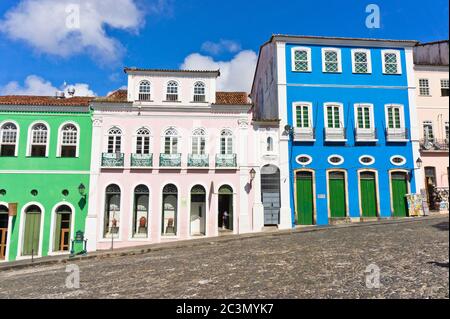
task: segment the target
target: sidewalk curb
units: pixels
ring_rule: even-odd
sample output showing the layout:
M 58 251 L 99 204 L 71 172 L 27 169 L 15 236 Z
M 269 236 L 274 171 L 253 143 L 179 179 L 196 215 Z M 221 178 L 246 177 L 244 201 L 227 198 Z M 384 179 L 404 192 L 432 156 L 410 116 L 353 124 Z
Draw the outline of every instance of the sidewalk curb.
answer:
M 153 244 L 146 246 L 118 249 L 114 251 L 101 251 L 90 253 L 89 255 L 72 258 L 65 256 L 44 257 L 32 263 L 30 260 L 22 261 L 16 261 L 0 264 L 0 271 L 15 270 L 50 265 L 67 264 L 85 260 L 102 259 L 127 256 L 133 256 L 146 254 L 157 251 L 187 248 L 231 242 L 267 237 L 273 237 L 293 235 L 304 233 L 316 232 L 357 227 L 373 227 L 387 225 L 393 225 L 420 222 L 430 220 L 449 218 L 449 214 L 445 213 L 432 216 L 371 221 L 327 226 L 314 226 L 298 227 L 293 229 L 237 235 L 233 235 L 218 237 L 196 239 L 167 243 Z

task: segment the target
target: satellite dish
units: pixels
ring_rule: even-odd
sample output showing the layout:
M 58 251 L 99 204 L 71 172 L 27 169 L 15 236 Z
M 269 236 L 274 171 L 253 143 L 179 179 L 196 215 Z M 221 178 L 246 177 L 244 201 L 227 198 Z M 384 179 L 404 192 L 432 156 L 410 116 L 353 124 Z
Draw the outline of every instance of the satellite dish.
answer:
M 76 91 L 74 87 L 72 86 L 68 88 L 68 94 L 72 97 L 74 96 Z

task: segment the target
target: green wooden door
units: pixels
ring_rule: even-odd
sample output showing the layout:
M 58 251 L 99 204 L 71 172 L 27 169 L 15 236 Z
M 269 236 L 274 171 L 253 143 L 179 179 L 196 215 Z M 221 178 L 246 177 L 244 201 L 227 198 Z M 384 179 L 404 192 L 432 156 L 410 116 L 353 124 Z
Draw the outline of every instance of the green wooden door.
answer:
M 37 255 L 39 254 L 38 249 L 39 249 L 40 231 L 41 213 L 38 209 L 30 210 L 25 214 L 24 244 L 23 242 L 23 255 L 26 256 L 33 255 L 31 254 Z
M 402 172 L 398 173 L 392 173 L 392 196 L 393 206 L 394 212 L 393 210 L 394 217 L 408 217 L 408 211 L 406 199 L 405 195 L 408 193 L 408 189 L 407 174 Z
M 313 195 L 313 180 L 312 173 L 308 172 L 301 172 L 297 174 L 296 185 L 297 215 L 298 225 L 314 225 L 314 220 L 313 216 L 314 212 Z
M 377 198 L 375 177 L 375 173 L 371 172 L 363 172 L 360 176 L 360 189 L 361 197 L 362 217 L 377 217 L 378 213 L 377 204 Z
M 331 172 L 329 175 L 329 200 L 330 212 L 331 218 L 342 218 L 346 217 L 346 203 L 345 180 L 345 174 L 342 172 Z

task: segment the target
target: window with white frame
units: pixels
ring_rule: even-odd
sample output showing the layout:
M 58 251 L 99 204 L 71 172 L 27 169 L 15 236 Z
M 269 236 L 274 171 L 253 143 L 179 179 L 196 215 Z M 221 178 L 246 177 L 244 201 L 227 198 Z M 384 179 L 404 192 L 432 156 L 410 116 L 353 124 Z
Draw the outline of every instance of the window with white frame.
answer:
M 356 106 L 356 125 L 357 129 L 373 129 L 374 127 L 373 110 L 373 105 L 369 104 L 359 104 L 357 105 Z
M 41 123 L 36 123 L 38 124 L 34 124 L 31 130 L 30 153 L 30 157 L 47 157 L 48 139 L 48 128 L 45 124 Z
M 122 131 L 118 128 L 114 127 L 108 131 L 108 140 L 107 151 L 109 154 L 120 153 L 121 153 L 122 137 Z
M 206 133 L 204 129 L 199 128 L 199 129 L 194 130 L 192 138 L 192 155 L 204 155 L 206 152 Z
M 178 101 L 178 83 L 175 81 L 169 81 L 167 85 L 167 89 L 166 100 L 169 101 Z
M 428 142 L 434 142 L 435 138 L 434 130 L 432 121 L 424 121 L 423 124 L 423 132 L 424 140 Z
M 0 127 L 0 156 L 5 157 L 12 157 L 17 155 L 17 145 L 18 129 L 15 123 L 7 122 Z
M 352 50 L 352 63 L 353 73 L 360 74 L 368 74 L 372 72 L 371 59 L 371 55 L 370 50 L 360 49 L 355 49 L 357 50 Z
M 179 138 L 178 132 L 175 128 L 171 127 L 165 131 L 164 138 L 164 154 L 171 155 L 173 155 L 178 154 L 178 150 Z
M 387 120 L 388 128 L 391 129 L 400 129 L 404 128 L 403 111 L 403 107 L 399 105 L 389 105 L 386 107 L 387 113 Z
M 150 145 L 151 135 L 150 131 L 146 128 L 142 128 L 137 131 L 136 138 L 136 154 L 141 155 L 149 155 L 150 153 Z
M 430 96 L 430 91 L 429 80 L 427 79 L 419 79 L 419 92 L 420 96 Z
M 400 74 L 402 73 L 400 57 L 400 52 L 395 50 L 383 50 L 382 53 L 383 69 L 383 73 L 386 74 Z
M 73 124 L 66 124 L 61 128 L 60 135 L 60 147 L 59 156 L 65 158 L 73 158 L 78 156 L 78 131 L 77 127 Z
M 267 137 L 266 146 L 268 147 L 266 148 L 267 152 L 274 152 L 274 141 L 272 137 Z
M 449 95 L 449 79 L 441 79 L 441 96 L 446 97 L 450 96 Z
M 322 49 L 323 68 L 323 72 L 328 73 L 338 73 L 342 71 L 341 60 L 341 50 L 339 49 L 324 49 L 326 48 Z
M 298 104 L 294 105 L 295 117 L 295 127 L 302 128 L 311 128 L 312 124 L 312 109 L 311 104 L 307 103 L 300 103 L 302 104 Z
M 139 87 L 139 93 L 138 100 L 141 101 L 151 101 L 151 85 L 149 81 L 145 80 L 143 81 L 141 81 Z
M 205 102 L 206 100 L 206 87 L 205 83 L 201 82 L 196 82 L 194 85 L 194 102 Z
M 233 134 L 230 130 L 226 129 L 221 132 L 220 145 L 220 154 L 223 155 L 229 155 L 233 154 Z
M 343 109 L 342 105 L 338 104 L 326 104 L 326 111 L 325 115 L 326 119 L 326 127 L 335 129 L 340 128 L 344 128 Z
M 292 51 L 292 70 L 296 72 L 310 72 L 312 71 L 311 50 L 310 48 L 305 48 L 301 47 L 303 48 L 293 48 Z

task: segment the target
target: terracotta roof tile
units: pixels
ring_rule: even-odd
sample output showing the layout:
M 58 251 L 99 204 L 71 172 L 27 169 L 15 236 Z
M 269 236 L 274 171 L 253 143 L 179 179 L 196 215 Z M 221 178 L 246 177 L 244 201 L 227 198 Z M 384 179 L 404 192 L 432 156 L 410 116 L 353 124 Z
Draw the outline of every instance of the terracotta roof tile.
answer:
M 127 90 L 122 89 L 118 89 L 120 90 L 117 90 L 105 97 L 101 97 L 94 100 L 94 102 L 99 102 L 118 103 L 127 103 L 128 101 L 128 94 Z
M 95 98 L 93 97 L 80 97 L 64 98 L 60 98 L 45 96 L 13 96 L 0 96 L 0 105 L 18 105 L 41 106 L 89 106 L 90 102 Z
M 244 92 L 216 92 L 216 103 L 214 104 L 221 105 L 247 105 L 251 104 L 251 103 L 248 97 L 248 94 Z

